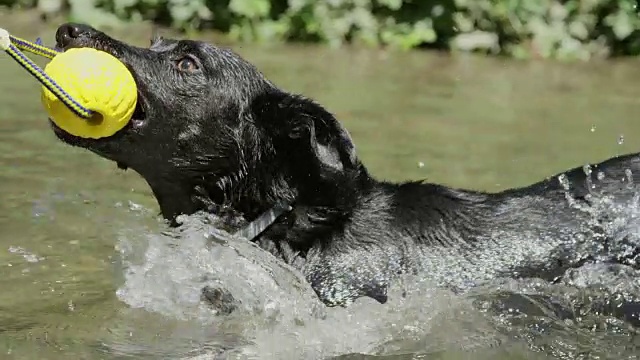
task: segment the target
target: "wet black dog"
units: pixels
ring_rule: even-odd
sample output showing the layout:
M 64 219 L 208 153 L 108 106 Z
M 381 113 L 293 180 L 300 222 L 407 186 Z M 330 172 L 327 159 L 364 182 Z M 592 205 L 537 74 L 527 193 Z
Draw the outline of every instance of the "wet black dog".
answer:
M 267 218 L 266 230 L 249 236 L 260 246 L 301 271 L 324 303 L 331 305 L 345 305 L 359 297 L 370 297 L 385 303 L 388 283 L 401 273 L 418 273 L 439 285 L 461 290 L 501 277 L 536 277 L 558 281 L 566 271 L 589 263 L 602 262 L 635 267 L 640 248 L 633 219 L 637 205 L 636 191 L 640 178 L 640 156 L 634 155 L 618 157 L 587 168 L 579 167 L 527 187 L 490 194 L 419 182 L 396 184 L 375 180 L 358 159 L 351 137 L 330 112 L 310 99 L 286 92 L 267 80 L 256 68 L 231 51 L 197 41 L 156 39 L 149 48 L 133 47 L 82 24 L 64 24 L 55 35 L 61 48 L 92 47 L 111 53 L 129 67 L 139 87 L 139 103 L 131 124 L 110 138 L 91 140 L 74 137 L 52 124 L 55 134 L 64 142 L 87 149 L 143 176 L 151 187 L 164 217 L 176 225 L 175 216 L 203 211 L 227 211 L 241 214 L 248 221 Z M 226 296 L 218 293 L 220 302 Z

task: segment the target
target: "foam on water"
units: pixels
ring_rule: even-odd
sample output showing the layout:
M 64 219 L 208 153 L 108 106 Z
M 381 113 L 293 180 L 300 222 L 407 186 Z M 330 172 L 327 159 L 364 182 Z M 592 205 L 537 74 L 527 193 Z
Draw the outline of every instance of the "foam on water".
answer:
M 205 321 L 212 319 L 212 309 L 201 301 L 201 289 L 207 285 L 216 285 L 228 290 L 241 301 L 243 311 L 260 313 L 268 317 L 279 308 L 274 302 L 290 305 L 304 303 L 306 307 L 322 309 L 309 286 L 297 272 L 246 240 L 235 238 L 214 226 L 215 218 L 198 215 L 182 218 L 183 224 L 182 228 L 158 234 L 147 234 L 143 243 L 123 236 L 118 245 L 125 267 L 125 283 L 117 292 L 119 298 L 134 308 L 142 308 L 180 319 L 197 319 Z

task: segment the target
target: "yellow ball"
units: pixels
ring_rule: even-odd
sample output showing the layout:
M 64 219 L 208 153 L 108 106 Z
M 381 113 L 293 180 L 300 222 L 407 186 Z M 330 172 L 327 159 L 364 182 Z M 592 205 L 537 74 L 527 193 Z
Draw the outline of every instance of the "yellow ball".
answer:
M 78 137 L 95 139 L 111 136 L 124 127 L 132 117 L 137 101 L 137 87 L 132 75 L 123 63 L 113 56 L 105 52 L 89 48 L 73 48 L 55 56 L 46 66 L 44 70 L 62 89 L 83 106 L 96 113 L 90 120 L 79 117 L 73 112 L 49 90 L 43 86 L 41 100 L 51 120 L 59 127 L 70 134 Z

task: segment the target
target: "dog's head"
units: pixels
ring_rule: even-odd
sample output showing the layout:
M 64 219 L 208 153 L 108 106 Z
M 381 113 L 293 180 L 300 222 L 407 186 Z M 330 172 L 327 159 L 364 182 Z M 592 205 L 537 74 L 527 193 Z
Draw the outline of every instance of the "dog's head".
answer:
M 330 202 L 337 184 L 354 178 L 362 170 L 349 134 L 328 111 L 308 99 L 282 91 L 269 81 L 252 65 L 233 52 L 203 42 L 187 40 L 155 39 L 148 49 L 128 45 L 86 25 L 64 24 L 57 30 L 56 39 L 59 48 L 90 47 L 110 53 L 123 62 L 130 70 L 137 84 L 139 100 L 134 116 L 128 125 L 113 136 L 96 140 L 74 137 L 51 123 L 56 135 L 64 142 L 87 149 L 115 162 L 122 168 L 130 168 L 141 174 L 150 185 L 166 218 L 171 219 L 180 214 L 188 214 L 204 209 L 212 203 L 230 205 L 250 218 L 277 201 L 308 201 Z

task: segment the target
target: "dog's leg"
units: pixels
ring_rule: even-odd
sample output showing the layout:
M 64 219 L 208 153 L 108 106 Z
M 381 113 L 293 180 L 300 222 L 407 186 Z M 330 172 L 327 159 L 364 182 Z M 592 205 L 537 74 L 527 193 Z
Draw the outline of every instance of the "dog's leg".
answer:
M 355 257 L 345 256 L 347 260 L 329 256 L 321 260 L 315 260 L 312 266 L 307 265 L 304 272 L 307 279 L 322 302 L 329 306 L 346 306 L 361 297 L 369 297 L 384 305 L 388 299 L 387 295 L 389 275 L 387 270 L 378 268 L 375 263 Z

